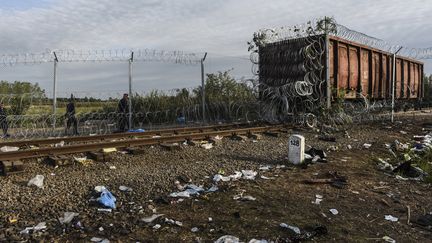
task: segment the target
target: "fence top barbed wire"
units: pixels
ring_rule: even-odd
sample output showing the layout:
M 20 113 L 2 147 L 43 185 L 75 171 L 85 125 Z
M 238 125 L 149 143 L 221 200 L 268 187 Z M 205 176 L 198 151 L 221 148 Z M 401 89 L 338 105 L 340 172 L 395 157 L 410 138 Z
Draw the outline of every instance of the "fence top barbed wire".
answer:
M 50 62 L 55 62 L 54 52 L 56 54 L 58 62 L 128 62 L 131 58 L 131 53 L 134 52 L 133 59 L 134 62 L 159 62 L 194 65 L 200 63 L 202 54 L 198 53 L 194 53 L 182 51 L 171 51 L 147 49 L 135 49 L 97 50 L 79 50 L 68 49 L 64 50 L 52 50 L 54 51 L 47 50 L 37 53 L 27 53 L 5 54 L 0 54 L 0 65 L 6 67 L 20 64 L 25 65 L 32 65 Z

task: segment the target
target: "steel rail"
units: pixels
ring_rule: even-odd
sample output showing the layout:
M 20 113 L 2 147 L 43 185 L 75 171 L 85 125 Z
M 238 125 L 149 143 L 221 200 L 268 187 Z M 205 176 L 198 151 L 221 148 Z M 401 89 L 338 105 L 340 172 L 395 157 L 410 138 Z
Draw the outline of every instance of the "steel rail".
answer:
M 148 145 L 155 145 L 163 143 L 168 143 L 181 142 L 186 140 L 203 139 L 207 139 L 213 136 L 227 136 L 251 134 L 256 133 L 276 131 L 281 130 L 282 125 L 278 125 L 276 126 L 254 127 L 227 130 L 203 132 L 199 133 L 179 134 L 165 137 L 132 139 L 116 141 L 94 143 L 90 144 L 76 144 L 67 146 L 59 147 L 40 148 L 38 149 L 22 150 L 10 152 L 4 152 L 0 154 L 0 161 L 7 161 L 23 159 L 69 154 L 89 152 L 99 150 L 105 148 L 123 148 Z
M 208 126 L 194 127 L 182 127 L 163 129 L 144 131 L 146 132 L 137 132 L 117 133 L 100 135 L 88 136 L 62 137 L 44 139 L 24 140 L 18 141 L 0 142 L 0 147 L 6 146 L 17 147 L 25 146 L 34 145 L 38 146 L 43 145 L 55 144 L 64 141 L 65 143 L 76 142 L 85 142 L 101 140 L 116 139 L 120 138 L 141 137 L 158 135 L 166 133 L 171 133 L 176 134 L 188 132 L 202 132 L 206 130 L 214 130 L 227 128 L 232 127 L 237 127 L 246 126 L 252 124 L 244 123 L 235 123 L 233 124 L 228 124 Z

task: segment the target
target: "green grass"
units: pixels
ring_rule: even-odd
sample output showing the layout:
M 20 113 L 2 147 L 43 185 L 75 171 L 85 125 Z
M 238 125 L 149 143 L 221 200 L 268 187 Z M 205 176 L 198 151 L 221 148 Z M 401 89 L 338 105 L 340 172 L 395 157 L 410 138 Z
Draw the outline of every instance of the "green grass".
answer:
M 81 114 L 86 113 L 97 112 L 102 111 L 102 106 L 100 103 L 98 104 L 85 103 L 83 104 L 78 103 L 74 106 L 76 106 L 76 114 Z M 25 115 L 47 115 L 52 114 L 52 106 L 50 105 L 38 105 L 34 106 L 32 105 L 27 111 Z M 59 105 L 57 108 L 57 114 L 64 114 L 66 111 L 66 106 L 64 105 Z

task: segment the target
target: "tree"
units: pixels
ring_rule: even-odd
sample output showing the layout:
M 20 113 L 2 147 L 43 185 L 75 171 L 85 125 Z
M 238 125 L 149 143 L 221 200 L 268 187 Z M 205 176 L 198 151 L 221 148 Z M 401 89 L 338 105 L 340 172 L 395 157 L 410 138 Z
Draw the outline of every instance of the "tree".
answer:
M 39 101 L 46 98 L 45 91 L 39 87 L 38 83 L 33 84 L 29 82 L 21 81 L 16 81 L 12 83 L 7 81 L 2 80 L 4 81 L 0 81 L 0 95 L 3 99 L 8 98 L 7 102 L 10 107 L 10 113 L 16 115 L 20 115 L 24 114 L 29 108 L 32 102 Z

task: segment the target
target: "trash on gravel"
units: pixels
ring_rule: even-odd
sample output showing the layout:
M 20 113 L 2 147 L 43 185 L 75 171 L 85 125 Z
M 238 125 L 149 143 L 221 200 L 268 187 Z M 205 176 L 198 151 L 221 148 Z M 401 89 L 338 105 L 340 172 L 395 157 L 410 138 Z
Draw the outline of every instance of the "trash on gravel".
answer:
M 107 207 L 108 208 L 114 209 L 116 208 L 115 201 L 116 203 L 116 199 L 112 194 L 112 193 L 105 188 L 103 190 L 102 188 L 99 198 L 97 198 L 97 202 L 103 206 Z
M 65 142 L 63 141 L 60 142 L 55 144 L 54 147 L 63 147 L 65 144 Z
M 191 229 L 191 233 L 192 231 L 194 233 L 199 231 L 200 230 L 196 227 L 194 227 Z
M 242 172 L 236 171 L 235 170 L 235 174 L 228 176 L 224 176 L 220 173 L 215 175 L 214 174 L 213 181 L 218 182 L 220 181 L 227 182 L 231 180 L 237 180 L 241 178 L 243 174 L 243 176 L 245 176 Z M 246 174 L 246 178 L 247 177 L 250 178 L 254 172 L 256 177 L 256 172 L 250 171 L 244 171 L 250 174 Z M 253 173 L 250 173 L 251 172 Z
M 224 235 L 217 239 L 214 243 L 240 243 L 239 238 L 236 237 L 231 235 Z
M 364 145 L 363 143 L 363 147 L 366 149 L 370 148 L 372 145 L 372 144 L 365 143 Z
M 112 212 L 112 209 L 110 208 L 98 208 L 98 211 L 101 212 Z
M 153 226 L 153 229 L 157 230 L 162 227 L 161 226 L 160 224 L 159 224 L 157 224 Z
M 385 220 L 387 220 L 393 222 L 397 222 L 398 220 L 399 219 L 391 215 L 385 215 Z
M 326 176 L 331 178 L 315 178 L 311 179 L 303 180 L 304 183 L 309 184 L 331 184 L 332 186 L 340 189 L 347 185 L 347 178 L 344 176 L 338 174 L 338 172 L 328 172 Z
M 104 190 L 106 190 L 106 187 L 104 186 L 95 186 L 94 190 L 98 193 L 100 193 Z
M 275 179 L 274 177 L 269 177 L 262 175 L 259 177 L 262 179 L 268 180 Z
M 92 242 L 106 243 L 110 243 L 111 242 L 107 239 L 103 239 L 98 237 L 93 237 L 89 240 Z
M 218 186 L 217 185 L 213 185 L 205 192 L 215 192 L 219 190 Z
M 293 231 L 297 234 L 301 234 L 301 232 L 299 228 L 298 227 L 289 225 L 285 223 L 281 223 L 280 226 L 280 227 L 285 228 L 287 228 Z
M 409 144 L 407 143 L 401 143 L 401 142 L 397 140 L 396 139 L 392 145 L 396 150 L 397 151 L 401 152 L 400 151 L 408 150 L 409 148 Z
M 175 197 L 175 198 L 179 197 L 183 197 L 188 198 L 190 197 L 190 193 L 187 191 L 183 191 L 179 192 L 174 192 L 168 195 L 171 197 Z
M 406 131 L 401 130 L 400 133 L 404 135 L 408 134 L 407 133 Z
M 213 144 L 211 143 L 203 143 L 205 144 L 201 144 L 200 146 L 205 149 L 209 149 L 213 148 Z
M 265 166 L 261 166 L 260 165 L 259 170 L 266 171 L 270 170 L 271 166 L 267 165 Z
M 153 135 L 152 138 L 161 138 L 161 136 L 159 135 Z
M 256 199 L 257 198 L 247 195 L 249 196 L 244 196 L 240 194 L 241 195 L 236 195 L 232 198 L 235 200 L 246 201 L 255 201 Z
M 392 165 L 389 163 L 380 158 L 376 159 L 378 160 L 378 164 L 377 165 L 378 169 L 382 170 L 383 171 L 393 171 L 394 169 L 393 165 Z
M 217 140 L 222 140 L 223 138 L 224 137 L 218 135 L 213 138 Z
M 412 222 L 422 226 L 428 227 L 432 227 L 432 211 L 431 213 L 424 215 L 419 216 L 416 220 L 415 220 Z
M 118 150 L 115 148 L 103 148 L 102 151 L 104 153 L 110 153 L 115 152 Z
M 393 239 L 388 236 L 383 236 L 382 239 L 383 240 L 386 242 L 392 243 L 396 243 L 396 240 Z
M 268 241 L 263 239 L 262 240 L 252 239 L 247 243 L 268 243 Z
M 168 195 L 171 197 L 184 197 L 188 198 L 191 196 L 198 195 L 203 192 L 205 191 L 204 188 L 201 187 L 193 184 L 189 184 L 184 187 L 186 190 L 178 192 L 174 192 Z
M 347 149 L 351 150 L 352 149 L 352 145 L 349 145 L 348 143 L 347 148 Z
M 43 181 L 44 183 L 44 176 L 42 175 L 36 175 L 35 177 L 29 180 L 28 185 L 29 186 L 35 185 L 36 186 L 39 188 L 43 188 L 44 184 Z
M 158 218 L 164 215 L 165 214 L 153 214 L 152 216 L 146 217 L 141 219 L 141 221 L 145 222 L 146 223 L 150 223 L 157 219 Z
M 19 149 L 19 147 L 8 146 L 4 146 L 0 148 L 0 151 L 3 152 L 11 152 L 18 151 Z
M 414 167 L 412 166 L 410 161 L 408 161 L 401 164 L 392 171 L 395 173 L 397 173 L 403 176 L 411 178 L 417 178 L 421 179 L 424 176 L 428 174 L 424 172 L 424 171 L 417 167 Z
M 83 165 L 83 166 L 87 166 L 93 163 L 93 160 L 89 159 L 86 157 L 73 157 L 74 161 Z
M 255 178 L 257 174 L 258 173 L 252 170 L 242 170 L 241 172 L 243 175 L 243 179 L 251 180 L 255 180 Z
M 35 226 L 31 227 L 27 227 L 19 233 L 22 234 L 29 234 L 31 230 L 33 232 L 34 232 L 46 229 L 47 227 L 45 222 L 41 222 L 39 223 Z
M 165 223 L 171 224 L 174 225 L 181 226 L 179 227 L 183 226 L 183 223 L 182 222 L 167 218 L 165 218 Z
M 134 129 L 132 130 L 128 130 L 128 132 L 133 133 L 138 133 L 145 132 L 145 129 Z
M 69 224 L 74 218 L 75 217 L 79 215 L 79 213 L 71 212 L 64 212 L 64 216 L 59 218 L 60 223 L 65 224 Z
M 326 154 L 323 150 L 312 147 L 313 148 L 311 148 L 305 152 L 305 160 L 310 160 L 313 162 L 327 162 L 327 158 L 326 160 L 327 155 Z
M 129 187 L 125 186 L 121 186 L 123 185 L 119 186 L 119 190 L 125 192 L 129 192 L 133 191 L 133 189 Z
M 333 215 L 337 215 L 339 213 L 337 209 L 331 209 L 329 210 Z
M 312 201 L 312 204 L 319 205 L 322 200 L 323 202 L 323 196 L 318 194 L 316 194 L 315 197 L 315 201 Z

